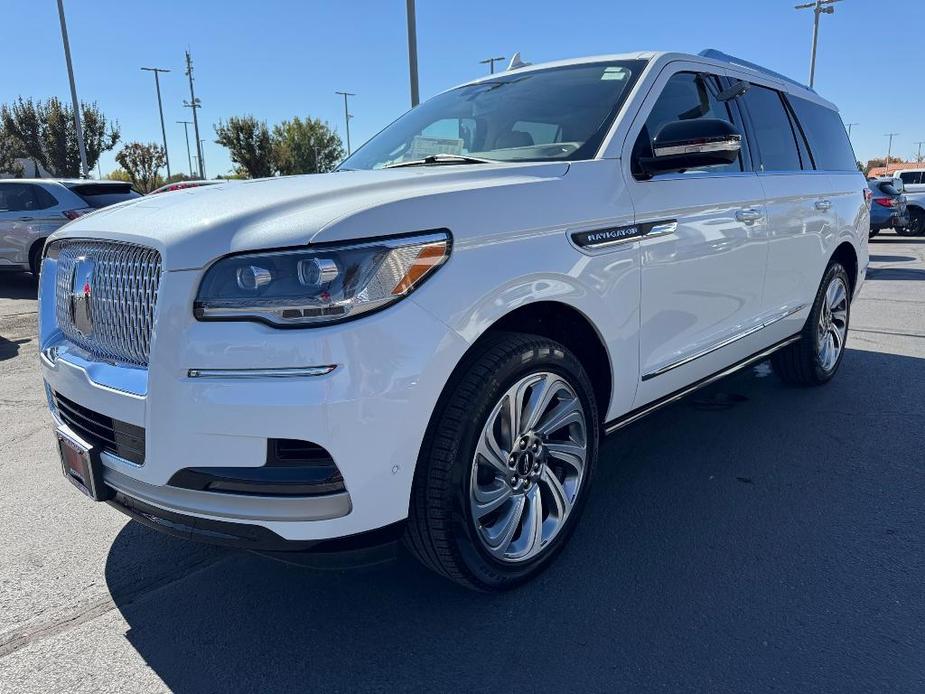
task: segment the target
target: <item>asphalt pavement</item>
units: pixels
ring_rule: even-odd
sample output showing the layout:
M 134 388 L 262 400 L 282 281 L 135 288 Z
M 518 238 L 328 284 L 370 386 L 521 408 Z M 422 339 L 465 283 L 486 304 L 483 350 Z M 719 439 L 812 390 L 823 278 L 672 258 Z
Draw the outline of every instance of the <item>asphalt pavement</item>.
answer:
M 608 438 L 585 515 L 567 550 L 538 580 L 510 594 L 488 596 L 467 592 L 423 570 L 408 558 L 361 571 L 320 571 L 168 538 L 135 523 L 106 505 L 89 503 L 61 477 L 37 366 L 35 294 L 29 274 L 0 275 L 0 667 L 0 692 L 467 691 L 925 692 L 925 238 L 904 239 L 885 232 L 872 241 L 869 279 L 853 310 L 848 352 L 836 380 L 820 389 L 783 386 L 765 363 L 730 377 Z

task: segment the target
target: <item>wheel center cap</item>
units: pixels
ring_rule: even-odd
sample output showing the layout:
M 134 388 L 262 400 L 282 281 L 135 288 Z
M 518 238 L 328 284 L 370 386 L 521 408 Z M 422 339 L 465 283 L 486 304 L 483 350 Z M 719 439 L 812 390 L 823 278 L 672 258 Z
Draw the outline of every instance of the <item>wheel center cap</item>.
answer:
M 524 479 L 536 478 L 540 474 L 545 453 L 542 441 L 537 435 L 531 433 L 523 436 L 520 440 L 513 458 L 513 467 L 517 475 Z

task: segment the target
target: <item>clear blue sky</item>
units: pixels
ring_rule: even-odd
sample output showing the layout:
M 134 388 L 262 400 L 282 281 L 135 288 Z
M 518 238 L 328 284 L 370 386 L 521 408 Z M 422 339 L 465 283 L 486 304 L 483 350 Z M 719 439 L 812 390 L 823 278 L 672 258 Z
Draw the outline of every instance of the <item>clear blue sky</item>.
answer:
M 321 117 L 343 134 L 343 103 L 334 90 L 353 91 L 351 133 L 354 148 L 408 108 L 409 98 L 404 0 L 159 0 L 145 3 L 122 0 L 65 0 L 79 97 L 94 102 L 121 125 L 123 140 L 161 141 L 152 74 L 139 71 L 142 65 L 172 68 L 161 80 L 172 169 L 188 169 L 181 119 L 192 120 L 181 101 L 189 95 L 183 72 L 183 51 L 189 46 L 195 62 L 197 95 L 203 100 L 200 121 L 208 176 L 231 171 L 228 153 L 214 142 L 213 124 L 223 117 L 250 113 L 270 124 L 296 115 Z M 522 51 L 525 60 L 535 62 L 586 55 L 646 49 L 697 51 L 709 46 L 749 59 L 801 80 L 807 80 L 812 12 L 793 10 L 794 0 L 660 0 L 648 3 L 607 0 L 417 0 L 421 98 L 484 73 L 480 58 Z M 845 122 L 857 122 L 852 135 L 859 160 L 886 154 L 886 132 L 900 132 L 893 145 L 893 154 L 911 158 L 917 140 L 925 140 L 925 100 L 920 73 L 925 2 L 882 3 L 871 0 L 843 0 L 833 16 L 823 16 L 816 80 L 816 90 L 840 106 Z M 0 102 L 22 97 L 69 96 L 55 0 L 2 0 L 3 40 L 0 44 Z M 101 159 L 104 175 L 116 167 L 112 151 Z

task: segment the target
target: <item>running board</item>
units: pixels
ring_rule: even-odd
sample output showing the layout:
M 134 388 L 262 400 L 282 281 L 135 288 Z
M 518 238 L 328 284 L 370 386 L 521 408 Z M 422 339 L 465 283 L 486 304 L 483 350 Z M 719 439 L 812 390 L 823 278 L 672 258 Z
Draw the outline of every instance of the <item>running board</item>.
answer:
M 778 350 L 799 340 L 802 334 L 798 333 L 713 374 L 697 381 L 692 384 L 632 411 L 604 425 L 604 436 L 608 435 L 636 421 L 657 410 L 681 399 L 689 394 L 768 357 Z

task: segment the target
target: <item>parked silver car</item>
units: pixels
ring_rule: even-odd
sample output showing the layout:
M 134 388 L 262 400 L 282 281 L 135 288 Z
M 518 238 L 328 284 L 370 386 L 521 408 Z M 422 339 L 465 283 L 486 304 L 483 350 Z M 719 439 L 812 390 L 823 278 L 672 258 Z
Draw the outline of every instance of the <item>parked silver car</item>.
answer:
M 96 209 L 140 196 L 129 183 L 117 181 L 105 181 L 34 179 L 0 179 L 0 269 L 30 270 L 37 275 L 43 246 L 46 238 L 65 223 Z

